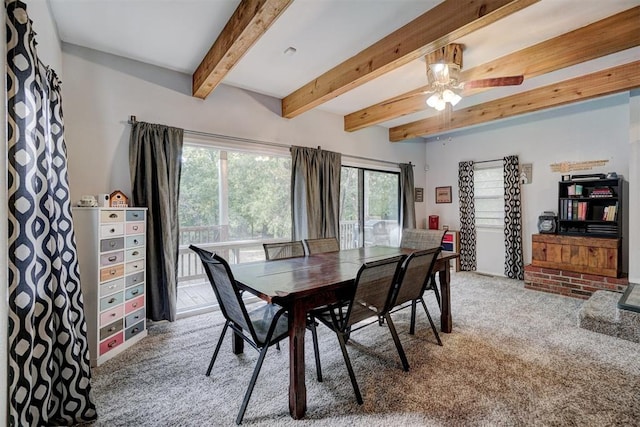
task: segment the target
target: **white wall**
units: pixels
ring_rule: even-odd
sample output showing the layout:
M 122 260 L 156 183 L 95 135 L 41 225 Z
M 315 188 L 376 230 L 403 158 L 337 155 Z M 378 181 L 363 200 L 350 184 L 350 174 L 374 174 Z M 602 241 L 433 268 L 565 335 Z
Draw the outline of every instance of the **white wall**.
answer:
M 280 100 L 221 85 L 205 101 L 190 96 L 190 76 L 76 46 L 63 44 L 63 58 L 65 74 L 72 77 L 63 84 L 66 137 L 69 159 L 69 170 L 72 199 L 77 200 L 84 194 L 106 193 L 118 189 L 130 194 L 128 155 L 130 127 L 126 122 L 131 114 L 141 121 L 165 124 L 186 129 L 293 145 L 316 146 L 342 153 L 395 162 L 414 162 L 417 187 L 424 183 L 424 141 L 389 144 L 387 130 L 378 126 L 352 133 L 343 132 L 343 117 L 316 110 L 311 111 L 291 120 L 280 117 Z M 424 223 L 424 202 L 416 205 L 418 224 Z
M 27 12 L 30 18 L 33 22 L 33 27 L 36 33 L 37 46 L 36 47 L 39 59 L 46 65 L 51 67 L 62 79 L 63 70 L 61 44 L 55 22 L 54 22 L 48 1 L 42 0 L 23 0 L 27 5 Z
M 550 164 L 567 161 L 572 162 L 595 160 L 608 160 L 606 166 L 587 171 L 575 171 L 571 173 L 603 173 L 614 171 L 629 180 L 629 161 L 630 95 L 625 93 L 531 114 L 429 138 L 426 147 L 426 161 L 428 165 L 426 195 L 428 215 L 436 214 L 440 216 L 440 224 L 448 224 L 455 229 L 459 229 L 458 176 L 458 161 L 479 161 L 497 159 L 509 155 L 518 155 L 520 163 L 533 163 L 532 183 L 522 186 L 523 224 L 523 246 L 526 265 L 531 262 L 531 235 L 537 233 L 537 218 L 545 210 L 557 211 L 557 191 L 561 173 L 551 172 Z M 478 271 L 503 276 L 504 268 L 504 243 L 501 230 L 478 231 Z M 435 186 L 453 186 L 453 200 L 451 204 L 434 204 L 434 190 Z M 627 271 L 627 250 L 629 242 L 626 238 L 623 242 L 624 252 L 624 270 Z M 625 209 L 625 223 L 629 220 L 629 209 Z

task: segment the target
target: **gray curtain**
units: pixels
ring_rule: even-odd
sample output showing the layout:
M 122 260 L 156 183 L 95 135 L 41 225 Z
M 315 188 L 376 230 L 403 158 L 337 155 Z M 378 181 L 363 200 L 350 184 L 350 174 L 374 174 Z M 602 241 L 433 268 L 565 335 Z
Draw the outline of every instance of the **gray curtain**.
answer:
M 460 221 L 460 267 L 462 271 L 475 271 L 477 267 L 476 262 L 476 238 L 475 217 L 474 194 L 474 161 L 459 162 L 459 199 Z
M 8 345 L 8 415 L 2 414 L 1 424 L 5 421 L 12 426 L 71 425 L 88 422 L 96 418 L 96 409 L 90 397 L 91 379 L 88 345 L 69 190 L 60 83 L 56 74 L 39 61 L 35 46 L 35 36 L 24 2 L 6 1 L 7 62 L 7 126 L 8 148 L 7 194 L 8 204 L 8 335 L 0 334 Z
M 293 240 L 333 237 L 339 238 L 339 213 L 340 191 L 341 154 L 319 149 L 293 146 L 291 150 L 292 162 L 291 196 Z
M 177 271 L 179 236 L 178 207 L 182 149 L 184 130 L 167 126 L 136 121 L 132 126 L 130 138 L 129 155 L 133 206 L 148 207 L 147 230 L 146 286 L 147 304 L 147 317 L 155 321 L 162 320 L 174 321 L 176 314 L 177 284 Z
M 402 221 L 401 228 L 416 228 L 416 219 L 415 210 L 414 191 L 415 187 L 414 182 L 413 166 L 410 162 L 409 164 L 399 164 L 400 169 L 401 203 L 401 208 L 402 210 L 401 215 Z
M 503 159 L 504 175 L 504 190 L 505 210 L 504 223 L 505 245 L 505 275 L 510 278 L 524 280 L 524 265 L 522 243 L 521 202 L 521 194 L 518 156 L 508 156 Z

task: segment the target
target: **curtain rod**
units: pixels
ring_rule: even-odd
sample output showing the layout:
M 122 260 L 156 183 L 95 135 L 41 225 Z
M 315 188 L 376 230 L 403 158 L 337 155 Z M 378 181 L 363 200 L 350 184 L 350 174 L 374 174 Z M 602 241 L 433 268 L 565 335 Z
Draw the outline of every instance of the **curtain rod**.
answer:
M 500 161 L 503 161 L 502 157 L 497 159 L 488 160 L 480 161 L 475 161 L 474 164 L 485 163 Z
M 198 131 L 184 129 L 183 132 L 193 135 L 217 138 L 229 141 L 241 142 L 286 148 L 291 150 L 292 145 L 246 138 L 213 133 Z M 352 155 L 343 154 L 342 156 L 348 158 L 369 161 L 397 166 L 399 166 L 399 163 Z M 137 116 L 131 115 L 128 121 L 128 124 L 133 124 L 137 122 Z M 322 147 L 318 146 L 318 150 Z M 408 163 L 416 166 L 410 162 Z

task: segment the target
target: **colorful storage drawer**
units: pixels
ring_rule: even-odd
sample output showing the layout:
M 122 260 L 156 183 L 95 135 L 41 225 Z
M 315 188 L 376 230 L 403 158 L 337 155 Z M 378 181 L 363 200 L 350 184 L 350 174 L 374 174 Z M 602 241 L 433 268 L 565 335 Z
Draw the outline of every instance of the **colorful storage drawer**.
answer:
M 119 333 L 99 343 L 99 352 L 101 356 L 117 347 L 124 342 L 124 335 L 121 331 Z

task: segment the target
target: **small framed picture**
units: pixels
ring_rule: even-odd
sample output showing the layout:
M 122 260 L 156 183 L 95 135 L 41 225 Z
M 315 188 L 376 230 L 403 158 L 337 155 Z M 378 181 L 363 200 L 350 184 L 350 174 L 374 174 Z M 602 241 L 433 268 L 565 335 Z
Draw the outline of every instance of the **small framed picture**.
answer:
M 423 198 L 424 190 L 423 188 L 416 187 L 414 190 L 414 202 L 418 203 L 423 202 Z
M 445 187 L 436 187 L 435 190 L 435 198 L 436 203 L 451 203 L 452 201 L 452 188 L 451 186 L 447 186 Z

